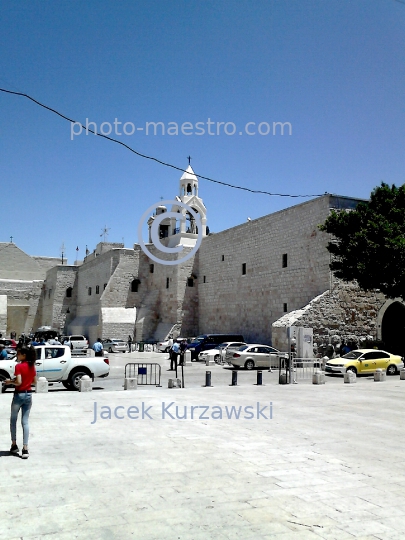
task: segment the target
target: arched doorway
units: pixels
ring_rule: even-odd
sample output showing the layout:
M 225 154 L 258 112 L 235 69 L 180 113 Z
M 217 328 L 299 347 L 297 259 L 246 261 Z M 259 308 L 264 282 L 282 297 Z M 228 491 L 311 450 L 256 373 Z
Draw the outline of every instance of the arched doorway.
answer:
M 381 334 L 382 340 L 387 351 L 398 355 L 405 356 L 405 305 L 400 302 L 396 301 L 389 305 L 384 314 L 382 319 Z

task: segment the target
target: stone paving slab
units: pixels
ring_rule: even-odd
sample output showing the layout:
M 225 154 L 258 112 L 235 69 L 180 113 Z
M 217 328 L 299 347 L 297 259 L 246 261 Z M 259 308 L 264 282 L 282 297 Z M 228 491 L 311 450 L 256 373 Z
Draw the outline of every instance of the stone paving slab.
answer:
M 30 423 L 30 459 L 24 460 L 9 455 L 9 411 L 12 393 L 0 395 L 0 423 L 3 444 L 0 450 L 0 538 L 10 540 L 120 539 L 164 540 L 203 539 L 344 540 L 397 540 L 405 538 L 404 474 L 402 466 L 405 437 L 403 428 L 405 382 L 394 376 L 381 383 L 375 383 L 368 378 L 359 380 L 356 385 L 347 385 L 335 377 L 324 385 L 303 384 L 279 386 L 273 374 L 266 375 L 264 388 L 253 386 L 255 373 L 243 373 L 244 383 L 235 388 L 228 386 L 229 372 L 211 370 L 217 381 L 212 389 L 200 385 L 206 366 L 192 366 L 187 373 L 189 387 L 182 389 L 140 387 L 135 391 L 122 391 L 122 365 L 129 356 L 121 360 L 117 357 L 114 378 L 99 385 L 102 389 L 89 393 L 58 391 L 34 395 Z M 241 407 L 257 414 L 257 402 L 266 407 L 266 419 L 228 419 L 224 410 Z M 191 407 L 204 406 L 212 413 L 215 407 L 222 407 L 223 419 L 190 417 Z M 130 419 L 127 414 L 129 406 L 142 409 L 142 401 L 153 418 Z M 172 402 L 171 417 L 162 418 L 162 408 Z M 101 419 L 100 412 L 110 407 L 112 419 Z M 180 417 L 187 408 L 187 419 L 176 418 L 176 405 Z M 98 413 L 97 423 L 93 423 L 96 402 Z M 18 425 L 19 442 L 21 446 L 21 429 Z M 161 361 L 155 354 L 149 359 Z M 268 418 L 272 403 L 272 419 Z

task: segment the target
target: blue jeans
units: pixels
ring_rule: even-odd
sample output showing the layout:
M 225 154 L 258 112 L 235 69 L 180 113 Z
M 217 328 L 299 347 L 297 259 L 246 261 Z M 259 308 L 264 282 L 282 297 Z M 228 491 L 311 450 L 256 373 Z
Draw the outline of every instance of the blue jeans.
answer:
M 21 421 L 23 432 L 23 445 L 28 445 L 29 433 L 29 426 L 28 421 L 31 408 L 32 404 L 32 393 L 21 392 L 23 393 L 14 393 L 14 394 L 11 406 L 10 429 L 12 441 L 16 441 L 16 426 L 18 414 L 21 408 L 22 413 Z

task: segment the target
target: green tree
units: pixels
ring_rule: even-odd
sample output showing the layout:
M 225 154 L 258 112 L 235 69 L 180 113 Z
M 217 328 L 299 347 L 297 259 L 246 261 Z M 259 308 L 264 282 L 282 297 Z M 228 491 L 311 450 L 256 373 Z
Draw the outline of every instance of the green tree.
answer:
M 337 277 L 345 281 L 357 280 L 360 287 L 364 290 L 380 289 L 388 297 L 392 298 L 399 297 L 405 300 L 405 184 L 399 187 L 382 183 L 380 187 L 376 187 L 371 194 L 369 202 L 359 203 L 355 210 L 332 211 L 330 215 L 319 228 L 323 231 L 334 235 L 326 247 L 332 256 L 330 268 Z

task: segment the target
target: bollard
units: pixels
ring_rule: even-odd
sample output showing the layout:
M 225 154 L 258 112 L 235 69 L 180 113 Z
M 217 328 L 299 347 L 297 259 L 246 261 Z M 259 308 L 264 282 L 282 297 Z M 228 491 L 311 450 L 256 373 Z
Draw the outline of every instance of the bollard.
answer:
M 383 370 L 379 368 L 375 370 L 374 377 L 374 381 L 378 382 L 385 381 L 386 379 L 386 372 Z
M 124 381 L 124 390 L 136 390 L 137 388 L 137 378 L 125 378 Z
M 404 368 L 400 370 L 400 380 L 405 380 L 405 370 Z
M 38 393 L 47 393 L 48 391 L 48 382 L 46 378 L 44 377 L 39 377 L 35 386 L 35 392 Z
M 208 365 L 209 367 L 210 362 L 209 361 L 209 357 L 207 357 L 205 362 L 207 367 Z
M 234 370 L 232 372 L 232 382 L 230 386 L 237 386 L 237 372 L 238 371 Z
M 287 374 L 285 373 L 281 373 L 279 379 L 279 384 L 287 384 Z
M 181 380 L 177 378 L 175 379 L 168 379 L 168 388 L 181 388 L 182 386 Z
M 312 383 L 315 384 L 325 384 L 325 376 L 324 372 L 318 370 L 313 373 Z
M 346 371 L 348 372 L 344 373 L 344 383 L 356 383 L 356 373 L 355 373 L 352 371 Z
M 184 355 L 185 361 L 186 366 L 187 364 L 191 364 L 191 351 L 187 350 L 186 350 Z
M 206 371 L 205 385 L 202 386 L 204 387 L 212 387 L 211 380 L 211 371 Z
M 92 391 L 92 381 L 88 375 L 85 375 L 80 379 L 79 384 L 79 391 L 82 392 L 88 392 Z
M 262 385 L 262 371 L 257 371 L 257 380 L 256 385 Z

